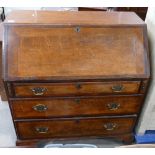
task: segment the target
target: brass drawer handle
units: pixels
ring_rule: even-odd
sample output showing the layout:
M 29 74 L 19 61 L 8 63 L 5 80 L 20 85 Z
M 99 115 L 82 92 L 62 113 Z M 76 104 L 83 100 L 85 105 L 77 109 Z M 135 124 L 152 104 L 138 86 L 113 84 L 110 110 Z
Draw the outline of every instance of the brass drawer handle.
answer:
M 42 112 L 46 111 L 48 108 L 46 105 L 42 104 L 38 104 L 32 107 L 35 111 Z
M 111 131 L 115 129 L 117 128 L 115 127 L 119 126 L 115 123 L 106 123 L 105 125 L 104 123 L 104 128 L 109 131 Z
M 35 130 L 39 133 L 47 133 L 48 131 L 48 127 L 36 127 Z
M 36 87 L 31 89 L 34 95 L 39 96 L 43 95 L 47 90 L 48 89 L 40 87 Z
M 122 92 L 124 88 L 124 86 L 120 85 L 114 85 L 116 86 L 112 86 L 112 91 L 115 92 Z
M 120 104 L 118 103 L 108 103 L 107 106 L 108 109 L 111 110 L 115 111 L 116 110 L 120 108 Z

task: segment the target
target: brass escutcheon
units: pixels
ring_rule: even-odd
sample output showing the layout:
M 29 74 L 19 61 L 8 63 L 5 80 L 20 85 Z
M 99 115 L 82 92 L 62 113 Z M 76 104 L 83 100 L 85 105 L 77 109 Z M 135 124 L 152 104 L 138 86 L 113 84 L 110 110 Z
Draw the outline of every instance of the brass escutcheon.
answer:
M 38 104 L 32 107 L 35 111 L 42 112 L 46 111 L 48 108 L 46 105 L 42 104 Z
M 113 93 L 114 92 L 122 92 L 124 88 L 122 85 L 114 85 L 116 86 L 112 86 Z
M 115 123 L 106 123 L 105 125 L 104 123 L 104 128 L 109 131 L 110 131 L 114 130 L 117 126 L 117 124 Z
M 48 127 L 36 127 L 35 130 L 39 133 L 47 133 L 48 131 Z
M 109 110 L 114 110 L 114 111 L 118 109 L 119 109 L 120 105 L 119 103 L 109 103 L 108 102 L 107 107 Z
M 47 88 L 37 87 L 31 89 L 34 95 L 39 96 L 43 95 L 47 90 Z

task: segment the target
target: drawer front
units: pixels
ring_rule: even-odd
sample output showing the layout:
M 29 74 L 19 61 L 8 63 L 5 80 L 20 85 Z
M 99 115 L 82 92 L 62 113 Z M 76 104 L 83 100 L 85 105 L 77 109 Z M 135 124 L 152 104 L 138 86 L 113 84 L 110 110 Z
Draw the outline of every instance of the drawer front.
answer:
M 89 116 L 96 115 L 108 115 L 129 114 L 137 114 L 141 105 L 142 96 L 108 96 L 106 97 L 101 97 L 81 98 L 64 98 L 50 99 L 42 100 L 44 99 L 37 100 L 39 99 L 23 100 L 15 100 L 11 101 L 11 104 L 13 112 L 14 118 L 36 118 L 55 117 L 74 116 L 78 116 L 91 115 Z
M 26 83 L 20 84 L 22 83 L 16 83 L 14 84 L 14 88 L 15 96 L 18 97 L 27 97 L 46 96 L 67 96 L 74 95 L 72 96 L 79 95 L 93 95 L 112 94 L 122 94 L 138 93 L 139 89 L 140 83 L 139 81 L 132 81 L 128 82 L 124 81 L 118 82 L 90 82 L 70 83 Z
M 73 119 L 59 120 L 39 121 L 41 120 L 30 122 L 16 122 L 16 126 L 19 134 L 19 138 L 21 139 L 50 138 L 63 138 L 72 137 L 91 136 L 97 136 L 108 135 L 119 134 L 128 133 L 132 131 L 135 123 L 136 118 L 90 118 L 86 118 L 84 119 L 79 119 L 81 120 Z

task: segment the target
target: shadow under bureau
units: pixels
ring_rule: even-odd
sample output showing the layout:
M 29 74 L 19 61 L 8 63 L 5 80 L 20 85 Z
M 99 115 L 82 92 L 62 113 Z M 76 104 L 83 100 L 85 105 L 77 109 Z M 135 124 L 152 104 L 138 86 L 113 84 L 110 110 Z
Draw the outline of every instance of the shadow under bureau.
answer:
M 17 136 L 17 145 L 35 145 L 41 141 L 48 141 L 57 139 L 94 138 L 103 138 L 107 137 L 120 139 L 124 142 L 129 143 L 133 141 L 134 130 L 141 110 L 143 105 L 150 76 L 149 57 L 147 43 L 147 32 L 146 25 L 135 13 L 123 12 L 61 12 L 39 11 L 13 11 L 7 18 L 4 23 L 3 70 L 3 78 L 11 112 Z

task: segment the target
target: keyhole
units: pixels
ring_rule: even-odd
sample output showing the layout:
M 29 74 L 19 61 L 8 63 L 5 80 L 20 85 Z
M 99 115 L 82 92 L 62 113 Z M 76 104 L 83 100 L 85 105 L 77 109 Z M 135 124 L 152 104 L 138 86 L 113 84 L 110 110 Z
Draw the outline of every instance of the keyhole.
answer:
M 80 32 L 80 27 L 76 27 L 75 30 L 76 32 Z

